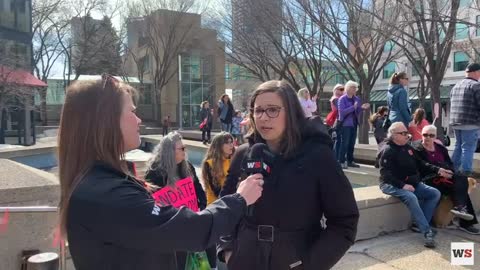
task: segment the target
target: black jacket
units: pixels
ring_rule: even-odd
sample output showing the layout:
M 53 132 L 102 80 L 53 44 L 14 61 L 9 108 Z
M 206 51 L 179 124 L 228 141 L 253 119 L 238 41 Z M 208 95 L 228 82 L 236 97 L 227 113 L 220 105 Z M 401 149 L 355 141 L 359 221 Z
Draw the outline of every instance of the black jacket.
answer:
M 198 177 L 197 177 L 195 169 L 193 165 L 188 161 L 186 161 L 192 174 L 193 178 L 193 182 L 195 187 L 195 191 L 197 196 L 197 200 L 199 209 L 202 210 L 206 208 L 207 202 L 206 195 L 200 182 Z M 145 179 L 159 187 L 163 187 L 167 185 L 167 174 L 165 171 L 157 169 L 158 170 L 147 170 L 145 175 Z M 181 179 L 187 177 L 187 175 L 180 175 Z M 180 172 L 180 168 L 181 167 L 177 166 L 178 172 Z
M 432 163 L 432 165 L 438 166 L 438 167 L 453 171 L 454 173 L 454 166 L 452 161 L 449 155 L 447 148 L 441 144 L 439 144 L 435 142 L 436 148 L 437 146 L 440 150 L 445 160 L 443 163 Z M 424 161 L 428 162 L 427 150 L 424 147 L 421 142 L 421 141 L 417 142 L 416 142 L 412 145 L 415 150 L 417 157 L 423 160 Z M 420 169 L 420 174 L 422 178 L 429 177 L 433 174 L 430 170 Z
M 262 242 L 258 241 L 257 231 L 248 229 L 252 225 L 273 225 L 276 231 L 274 241 L 271 245 L 271 260 L 269 270 L 285 270 L 290 269 L 290 265 L 301 261 L 301 265 L 291 269 L 318 270 L 331 268 L 344 254 L 353 243 L 355 239 L 359 214 L 351 185 L 336 161 L 332 149 L 332 143 L 327 131 L 320 118 L 315 117 L 308 120 L 307 124 L 303 131 L 303 142 L 295 156 L 287 159 L 277 155 L 272 166 L 272 174 L 266 179 L 262 196 L 254 206 L 253 216 L 245 219 L 232 237 L 233 241 L 228 238 L 221 238 L 225 241 L 219 245 L 219 256 L 222 261 L 224 250 L 233 250 L 233 254 L 228 263 L 229 270 L 246 269 L 265 269 L 262 260 Z M 231 166 L 221 196 L 235 192 L 241 172 L 242 162 L 254 140 L 249 143 L 240 146 L 233 157 Z M 320 222 L 323 215 L 327 218 L 327 228 L 322 230 Z
M 215 243 L 221 235 L 229 234 L 246 213 L 246 204 L 244 199 L 238 194 L 227 196 L 217 201 L 198 213 L 194 213 L 185 207 L 178 209 L 168 206 L 163 207 L 156 205 L 150 194 L 140 182 L 101 162 L 96 162 L 80 182 L 73 192 L 68 209 L 67 224 L 67 230 L 69 246 L 74 265 L 77 270 L 105 270 L 109 269 L 122 270 L 140 269 L 145 270 L 176 270 L 175 251 L 183 251 L 190 250 L 194 251 L 203 250 Z
M 430 172 L 430 174 L 434 173 L 438 173 L 439 167 L 432 165 L 417 157 L 415 152 L 412 146 L 408 145 L 399 146 L 390 140 L 387 140 L 386 144 L 379 153 L 378 157 L 380 169 L 380 176 L 379 180 L 381 185 L 385 183 L 390 184 L 401 189 L 405 184 L 409 184 L 415 186 L 421 181 L 420 171 Z
M 213 121 L 213 117 L 211 113 L 210 109 L 204 108 L 202 108 L 200 112 L 200 117 L 201 117 L 200 121 L 202 122 L 206 117 L 207 119 L 207 125 L 205 127 L 206 130 L 211 130 L 212 128 Z

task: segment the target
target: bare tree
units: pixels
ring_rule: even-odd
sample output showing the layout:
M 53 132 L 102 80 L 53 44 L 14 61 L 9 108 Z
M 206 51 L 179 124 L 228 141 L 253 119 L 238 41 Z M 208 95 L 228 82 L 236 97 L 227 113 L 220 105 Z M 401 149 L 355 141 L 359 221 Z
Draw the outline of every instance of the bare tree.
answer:
M 369 14 L 372 13 L 386 21 L 393 19 L 385 6 L 377 5 L 377 1 L 359 0 L 334 0 L 314 1 L 296 0 L 296 5 L 302 8 L 311 20 L 327 38 L 328 57 L 325 58 L 332 62 L 332 66 L 338 68 L 338 73 L 343 74 L 349 79 L 357 80 L 360 84 L 360 94 L 363 101 L 369 101 L 370 93 L 385 66 L 398 56 L 398 52 L 393 50 L 384 53 L 384 46 L 390 38 L 387 34 L 391 32 L 396 28 L 388 24 L 381 24 L 377 18 Z M 359 135 L 359 142 L 368 144 L 368 113 L 364 113 Z M 374 26 L 382 30 L 378 32 L 369 30 Z
M 128 20 L 137 22 L 140 32 L 137 42 L 133 42 L 128 49 L 129 56 L 133 58 L 137 68 L 138 73 L 143 76 L 144 72 L 151 71 L 153 86 L 154 101 L 153 112 L 155 121 L 162 119 L 160 104 L 161 94 L 165 87 L 177 73 L 178 69 L 178 57 L 187 47 L 190 36 L 192 36 L 195 23 L 195 18 L 190 17 L 188 13 L 201 13 L 204 8 L 201 1 L 187 0 L 144 0 L 142 1 L 131 2 L 128 6 L 129 14 Z
M 71 50 L 72 54 L 73 68 L 76 75 L 75 79 L 84 74 L 99 74 L 105 72 L 115 75 L 120 75 L 121 60 L 120 55 L 120 41 L 115 29 L 112 27 L 111 19 L 117 14 L 120 7 L 119 1 L 113 6 L 108 4 L 103 0 L 89 0 L 83 5 L 76 5 L 74 9 L 76 15 L 71 19 L 71 29 L 72 33 L 71 42 L 73 42 Z M 100 20 L 93 19 L 91 15 L 94 12 L 100 12 L 104 17 Z
M 17 110 L 23 108 L 29 101 L 33 99 L 32 90 L 24 86 L 23 85 L 23 77 L 18 75 L 19 70 L 16 70 L 10 67 L 16 66 L 22 60 L 20 56 L 12 54 L 8 56 L 3 56 L 0 60 L 0 144 L 5 143 L 5 137 L 3 123 L 4 113 L 7 113 L 13 110 Z
M 34 70 L 36 77 L 46 83 L 47 83 L 47 79 L 50 75 L 52 69 L 61 55 L 62 55 L 62 49 L 60 43 L 58 42 L 57 27 L 55 24 L 61 23 L 59 20 L 59 14 L 65 7 L 65 0 L 49 0 L 43 1 L 35 0 L 32 5 L 32 24 L 33 30 L 32 34 L 33 46 L 33 62 Z M 41 101 L 40 111 L 43 125 L 47 125 L 47 109 L 46 104 L 47 88 L 39 89 Z M 63 24 L 60 28 L 64 28 L 67 24 Z
M 409 0 L 400 2 L 384 0 L 384 5 L 395 14 L 395 20 L 386 20 L 373 13 L 369 13 L 382 23 L 397 28 L 391 32 L 391 41 L 398 45 L 403 55 L 413 64 L 415 69 L 419 72 L 423 99 L 430 91 L 432 102 L 432 110 L 433 112 L 436 104 L 440 104 L 441 100 L 441 94 L 440 87 L 443 80 L 453 45 L 455 41 L 456 24 L 462 22 L 458 18 L 460 0 L 442 1 L 428 0 L 430 1 L 421 1 Z M 435 124 L 439 127 L 442 126 L 442 116 L 440 113 Z M 438 128 L 439 135 L 443 134 L 442 128 Z M 380 33 L 380 29 L 374 28 L 371 30 Z
M 225 7 L 210 15 L 210 23 L 214 28 L 219 29 L 226 46 L 227 61 L 245 70 L 260 81 L 265 81 L 275 79 L 285 79 L 296 89 L 306 87 L 313 94 L 323 91 L 325 84 L 334 76 L 336 72 L 326 68 L 327 61 L 323 59 L 326 37 L 315 24 L 313 24 L 303 10 L 290 2 L 260 1 L 248 0 L 244 1 L 226 0 L 221 3 Z

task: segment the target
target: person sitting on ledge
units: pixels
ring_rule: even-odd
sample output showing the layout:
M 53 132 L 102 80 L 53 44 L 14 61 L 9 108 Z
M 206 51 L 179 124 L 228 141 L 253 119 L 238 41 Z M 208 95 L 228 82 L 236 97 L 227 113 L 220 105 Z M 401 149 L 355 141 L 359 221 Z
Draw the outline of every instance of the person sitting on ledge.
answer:
M 437 128 L 433 125 L 427 125 L 422 130 L 422 141 L 418 142 L 413 145 L 416 151 L 418 157 L 424 161 L 440 167 L 454 172 L 453 177 L 449 179 L 441 177 L 436 174 L 432 175 L 430 171 L 421 170 L 420 175 L 426 184 L 439 190 L 444 195 L 450 195 L 455 208 L 450 210 L 452 214 L 460 218 L 459 225 L 459 229 L 471 234 L 480 234 L 480 230 L 474 226 L 478 221 L 471 201 L 468 194 L 468 178 L 463 174 L 455 172 L 453 163 L 449 156 L 448 151 L 444 146 L 436 141 Z
M 414 149 L 408 144 L 409 140 L 409 134 L 403 122 L 394 122 L 388 130 L 388 136 L 385 145 L 379 153 L 380 179 L 380 188 L 383 193 L 396 197 L 402 201 L 408 208 L 416 225 L 425 238 L 424 246 L 428 248 L 435 248 L 435 243 L 434 239 L 436 232 L 431 229 L 430 225 L 430 221 L 441 195 L 440 191 L 421 182 L 419 170 L 427 170 L 447 178 L 451 176 L 452 172 L 425 162 L 420 159 L 414 158 Z

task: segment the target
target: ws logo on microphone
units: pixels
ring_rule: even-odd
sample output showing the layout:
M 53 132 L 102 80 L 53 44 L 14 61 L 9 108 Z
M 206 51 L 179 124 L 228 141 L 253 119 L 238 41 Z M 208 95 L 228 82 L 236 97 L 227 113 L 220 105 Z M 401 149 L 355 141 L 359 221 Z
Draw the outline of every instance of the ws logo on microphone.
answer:
M 246 164 L 248 169 L 262 169 L 268 173 L 270 173 L 271 169 L 270 168 L 266 163 L 258 161 L 253 161 L 255 162 L 247 162 Z
M 470 242 L 452 242 L 451 245 L 451 265 L 474 265 L 474 243 Z

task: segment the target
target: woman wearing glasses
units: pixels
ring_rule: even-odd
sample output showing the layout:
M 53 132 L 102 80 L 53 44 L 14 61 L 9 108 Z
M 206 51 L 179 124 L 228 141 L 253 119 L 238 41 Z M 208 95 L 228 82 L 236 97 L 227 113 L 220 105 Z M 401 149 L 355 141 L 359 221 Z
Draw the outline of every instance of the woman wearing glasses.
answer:
M 406 89 L 408 85 L 409 80 L 407 74 L 404 72 L 395 72 L 390 79 L 390 85 L 387 94 L 387 102 L 389 109 L 389 118 L 391 123 L 398 122 L 402 122 L 407 128 L 411 120 L 412 120 L 411 113 L 409 106 L 409 102 L 408 93 Z
M 420 171 L 426 171 L 447 178 L 451 178 L 452 172 L 425 162 L 415 158 L 414 149 L 408 144 L 410 137 L 406 127 L 402 122 L 394 122 L 388 130 L 388 137 L 385 145 L 379 155 L 380 177 L 380 188 L 383 193 L 396 197 L 406 205 L 412 216 L 414 224 L 412 229 L 421 232 L 424 237 L 424 246 L 430 248 L 434 248 L 436 244 L 434 240 L 435 232 L 431 229 L 430 224 L 433 214 L 441 195 L 437 189 L 426 185 L 421 181 Z
M 421 169 L 420 173 L 422 178 L 426 184 L 439 190 L 444 195 L 450 195 L 454 206 L 451 213 L 460 218 L 459 229 L 471 234 L 480 234 L 480 230 L 474 226 L 478 221 L 472 203 L 468 194 L 468 179 L 465 175 L 454 173 L 452 178 L 445 178 Z M 424 161 L 448 170 L 454 171 L 454 167 L 447 150 L 444 146 L 436 141 L 437 128 L 433 125 L 427 125 L 421 131 L 423 139 L 419 142 L 415 143 L 414 146 L 419 158 Z
M 222 197 L 204 210 L 196 213 L 185 207 L 177 209 L 171 206 L 156 203 L 152 197 L 152 187 L 144 181 L 136 178 L 129 173 L 125 159 L 125 153 L 138 147 L 140 143 L 139 126 L 141 120 L 136 116 L 133 98 L 136 92 L 132 87 L 109 76 L 104 76 L 103 80 L 75 82 L 68 87 L 61 117 L 58 140 L 59 162 L 59 176 L 61 188 L 60 218 L 62 235 L 68 237 L 69 249 L 76 270 L 103 269 L 114 269 L 118 270 L 137 269 L 147 270 L 162 269 L 177 270 L 176 251 L 202 250 L 214 244 L 220 236 L 232 231 L 244 216 L 248 205 L 256 201 L 261 194 L 263 181 L 259 175 L 251 175 L 244 184 L 242 182 L 235 195 Z
M 320 270 L 331 268 L 344 254 L 354 242 L 359 214 L 351 185 L 336 161 L 332 149 L 332 142 L 320 118 L 314 117 L 307 119 L 294 90 L 289 84 L 283 81 L 269 81 L 260 85 L 252 95 L 250 103 L 251 113 L 250 120 L 252 128 L 248 136 L 248 143 L 239 147 L 234 155 L 228 175 L 220 196 L 233 193 L 239 181 L 246 176 L 242 172 L 251 147 L 257 143 L 265 143 L 273 155 L 266 153 L 263 161 L 270 160 L 271 173 L 265 178 L 264 195 L 232 235 L 223 237 L 218 249 L 220 261 L 227 260 L 228 270 L 259 269 L 281 270 L 294 269 Z M 327 219 L 327 228 L 322 228 L 320 222 L 323 216 Z

